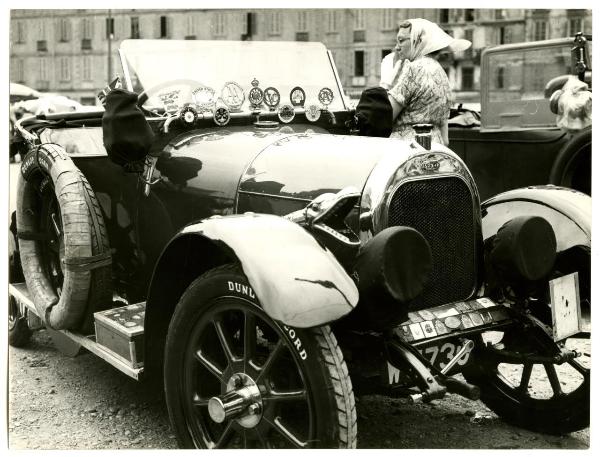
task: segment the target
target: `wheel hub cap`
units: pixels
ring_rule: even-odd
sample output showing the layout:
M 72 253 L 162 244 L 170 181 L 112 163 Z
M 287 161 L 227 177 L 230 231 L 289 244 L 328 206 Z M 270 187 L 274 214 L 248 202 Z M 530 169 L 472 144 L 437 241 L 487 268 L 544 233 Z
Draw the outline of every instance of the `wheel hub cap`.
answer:
M 226 392 L 222 395 L 210 398 L 208 405 L 208 411 L 212 420 L 218 423 L 234 419 L 242 426 L 246 428 L 251 428 L 257 425 L 261 418 L 263 407 L 260 391 L 257 385 L 252 378 L 243 373 L 235 373 L 229 380 L 226 387 Z

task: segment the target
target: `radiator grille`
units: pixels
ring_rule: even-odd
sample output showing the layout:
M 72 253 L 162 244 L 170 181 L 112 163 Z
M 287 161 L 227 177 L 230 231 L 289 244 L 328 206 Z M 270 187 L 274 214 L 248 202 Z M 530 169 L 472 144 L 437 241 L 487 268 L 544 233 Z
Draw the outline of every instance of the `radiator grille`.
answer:
M 400 186 L 393 195 L 388 210 L 388 226 L 409 226 L 419 231 L 426 239 L 431 247 L 433 263 L 429 280 L 422 295 L 408 305 L 409 309 L 422 309 L 445 303 L 467 299 L 471 294 L 476 283 L 475 256 L 477 231 L 474 221 L 472 196 L 466 184 L 460 179 L 453 177 L 426 180 L 410 181 Z

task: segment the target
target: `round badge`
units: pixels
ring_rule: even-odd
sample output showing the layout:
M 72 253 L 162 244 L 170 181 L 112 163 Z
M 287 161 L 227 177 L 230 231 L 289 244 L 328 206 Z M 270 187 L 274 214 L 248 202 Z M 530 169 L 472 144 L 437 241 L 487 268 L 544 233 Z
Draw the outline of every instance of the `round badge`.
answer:
M 230 118 L 230 113 L 227 107 L 220 107 L 215 110 L 213 118 L 215 123 L 220 126 L 224 126 L 225 125 L 229 122 Z
M 187 105 L 181 110 L 180 115 L 180 119 L 184 121 L 184 122 L 188 124 L 192 124 L 194 123 L 196 119 L 197 113 L 196 109 L 192 106 L 191 105 Z
M 461 321 L 458 317 L 454 316 L 450 316 L 446 318 L 444 322 L 447 327 L 451 329 L 457 329 L 461 326 Z
M 211 111 L 215 103 L 215 91 L 211 87 L 205 86 L 200 86 L 192 92 L 192 96 L 194 100 L 200 111 Z
M 294 119 L 295 115 L 295 111 L 293 106 L 289 104 L 283 104 L 283 105 L 279 107 L 278 114 L 279 119 L 284 123 L 289 123 Z
M 290 100 L 292 105 L 295 106 L 304 106 L 306 100 L 306 96 L 305 92 L 300 86 L 296 86 L 291 90 L 290 95 Z
M 269 87 L 264 90 L 264 102 L 272 111 L 279 105 L 280 99 L 280 93 L 275 87 Z
M 321 111 L 320 107 L 315 104 L 311 104 L 307 106 L 305 111 L 305 115 L 308 120 L 312 122 L 316 122 L 320 117 L 321 113 Z
M 221 99 L 227 106 L 232 111 L 240 109 L 245 99 L 245 93 L 242 87 L 236 82 L 232 81 L 225 83 L 221 91 Z
M 327 106 L 332 103 L 333 99 L 333 92 L 330 88 L 324 87 L 319 91 L 318 98 L 321 103 L 326 106 Z

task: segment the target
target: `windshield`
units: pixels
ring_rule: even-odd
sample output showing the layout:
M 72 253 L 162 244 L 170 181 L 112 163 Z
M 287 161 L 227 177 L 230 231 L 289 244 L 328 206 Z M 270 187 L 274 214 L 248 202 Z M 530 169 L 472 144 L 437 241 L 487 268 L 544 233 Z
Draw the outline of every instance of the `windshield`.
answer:
M 306 105 L 313 103 L 323 107 L 318 94 L 325 86 L 333 92 L 333 100 L 327 108 L 332 111 L 346 110 L 327 49 L 321 43 L 299 42 L 247 42 L 188 40 L 124 40 L 120 49 L 127 88 L 139 93 L 147 90 L 149 98 L 145 105 L 156 106 L 173 102 L 173 98 L 206 97 L 213 90 L 216 103 L 231 96 L 236 90 L 236 85 L 227 84 L 232 82 L 241 88 L 242 105 L 238 109 L 244 111 L 251 110 L 249 95 L 255 81 L 260 89 L 276 88 L 280 95 L 280 104 L 290 103 L 291 91 L 299 86 L 304 91 Z M 178 100 L 180 104 L 188 100 Z

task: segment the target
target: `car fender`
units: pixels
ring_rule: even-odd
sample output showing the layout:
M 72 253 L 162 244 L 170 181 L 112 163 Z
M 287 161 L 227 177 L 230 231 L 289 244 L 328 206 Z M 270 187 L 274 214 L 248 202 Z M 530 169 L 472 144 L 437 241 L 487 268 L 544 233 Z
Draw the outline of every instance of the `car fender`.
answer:
M 505 192 L 486 200 L 482 205 L 482 228 L 484 241 L 496 234 L 499 228 L 507 222 L 515 217 L 527 215 L 544 217 L 552 226 L 557 240 L 557 251 L 562 252 L 576 246 L 582 247 L 586 250 L 591 249 L 591 216 L 592 212 L 591 197 L 575 190 L 549 185 L 517 189 Z
M 171 248 L 180 251 L 182 243 L 189 244 L 191 238 L 201 243 L 208 242 L 226 258 L 239 262 L 251 286 L 250 290 L 241 290 L 240 285 L 232 284 L 227 285 L 233 293 L 255 294 L 265 311 L 271 318 L 290 326 L 304 328 L 317 326 L 336 320 L 349 313 L 357 305 L 359 293 L 354 283 L 331 252 L 317 242 L 315 238 L 297 224 L 277 216 L 248 213 L 242 215 L 220 216 L 210 218 L 186 227 L 167 245 L 154 271 L 147 306 L 155 306 L 153 299 L 164 280 L 161 276 L 171 270 Z M 196 261 L 201 263 L 215 253 L 196 259 L 183 259 L 178 253 L 179 265 L 188 265 Z M 207 264 L 205 268 L 201 268 L 197 273 L 213 268 L 213 264 Z
M 588 126 L 575 134 L 561 149 L 557 155 L 552 166 L 549 178 L 549 182 L 552 184 L 574 188 L 585 193 L 591 194 L 591 173 L 592 175 L 591 161 L 592 127 Z

